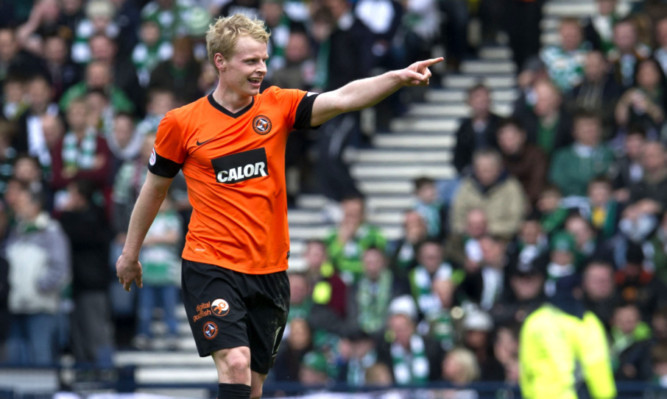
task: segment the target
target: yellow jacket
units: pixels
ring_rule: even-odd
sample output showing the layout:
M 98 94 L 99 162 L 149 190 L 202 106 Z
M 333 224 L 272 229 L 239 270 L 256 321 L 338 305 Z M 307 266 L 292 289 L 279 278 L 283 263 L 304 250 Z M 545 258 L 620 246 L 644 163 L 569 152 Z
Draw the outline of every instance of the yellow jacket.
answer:
M 520 386 L 524 399 L 576 399 L 576 373 L 582 373 L 592 399 L 610 399 L 616 397 L 616 389 L 613 377 L 607 341 L 602 324 L 594 314 L 588 311 L 580 318 L 563 311 L 547 303 L 531 314 L 525 321 L 520 334 L 519 351 L 520 375 Z

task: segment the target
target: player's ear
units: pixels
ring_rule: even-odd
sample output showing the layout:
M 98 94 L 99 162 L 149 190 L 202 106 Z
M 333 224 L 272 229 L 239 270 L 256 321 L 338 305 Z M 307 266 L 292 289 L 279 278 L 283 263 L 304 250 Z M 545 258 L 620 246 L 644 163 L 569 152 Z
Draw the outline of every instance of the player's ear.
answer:
M 224 71 L 226 68 L 226 61 L 224 57 L 219 53 L 215 53 L 214 56 L 214 63 L 218 71 Z

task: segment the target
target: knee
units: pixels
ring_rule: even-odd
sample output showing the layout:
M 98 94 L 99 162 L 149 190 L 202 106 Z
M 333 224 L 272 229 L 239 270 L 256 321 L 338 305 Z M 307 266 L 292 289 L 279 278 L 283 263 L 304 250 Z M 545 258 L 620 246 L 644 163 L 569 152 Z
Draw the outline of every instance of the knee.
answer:
M 262 396 L 263 390 L 262 386 L 252 386 L 251 389 L 251 394 L 250 399 L 260 399 Z
M 214 359 L 218 372 L 220 381 L 228 383 L 240 383 L 250 385 L 250 352 L 248 347 L 239 347 L 237 348 L 233 348 L 221 350 L 214 353 Z

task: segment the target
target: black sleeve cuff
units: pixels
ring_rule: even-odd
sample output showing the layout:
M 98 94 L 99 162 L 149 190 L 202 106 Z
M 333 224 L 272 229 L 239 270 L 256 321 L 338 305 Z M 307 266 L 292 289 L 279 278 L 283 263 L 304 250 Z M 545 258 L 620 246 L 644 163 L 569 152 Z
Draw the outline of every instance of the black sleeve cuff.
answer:
M 320 94 L 309 92 L 302 98 L 297 108 L 294 124 L 293 128 L 298 130 L 302 129 L 308 129 L 312 128 L 311 124 L 312 110 L 315 98 Z
M 148 164 L 148 170 L 152 173 L 156 175 L 168 178 L 172 178 L 176 176 L 181 168 L 182 164 L 177 163 L 159 155 L 154 151 Z

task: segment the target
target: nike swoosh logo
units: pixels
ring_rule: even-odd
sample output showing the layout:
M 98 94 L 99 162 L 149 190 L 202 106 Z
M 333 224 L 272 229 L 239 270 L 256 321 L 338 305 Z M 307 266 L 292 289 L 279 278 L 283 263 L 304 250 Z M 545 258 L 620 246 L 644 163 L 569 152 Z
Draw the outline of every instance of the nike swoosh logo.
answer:
M 215 138 L 211 138 L 202 142 L 199 142 L 197 139 L 196 144 L 198 146 L 200 146 L 214 139 Z

